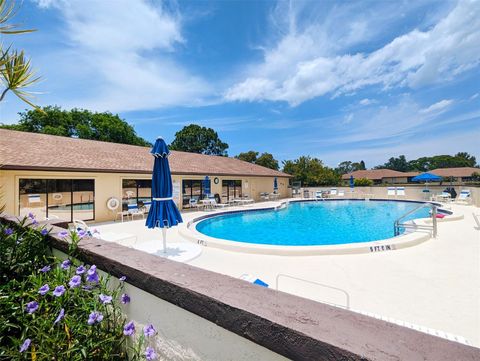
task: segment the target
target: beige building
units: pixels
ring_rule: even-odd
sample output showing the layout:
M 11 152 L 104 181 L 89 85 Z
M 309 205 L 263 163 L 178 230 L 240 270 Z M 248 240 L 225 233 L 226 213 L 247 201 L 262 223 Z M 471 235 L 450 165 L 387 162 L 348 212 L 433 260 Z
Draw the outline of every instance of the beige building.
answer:
M 151 202 L 151 174 L 153 166 L 153 156 L 149 153 L 151 148 L 112 143 L 0 129 L 0 179 L 2 198 L 7 213 L 23 216 L 33 212 L 39 219 L 50 218 L 57 218 L 69 220 L 78 219 L 89 221 L 103 221 L 115 219 L 126 207 Z M 172 151 L 169 158 L 174 190 L 173 194 L 174 200 L 181 209 L 188 208 L 192 199 L 199 199 L 203 197 L 204 177 L 209 175 L 212 193 L 223 203 L 235 198 L 250 197 L 258 202 L 261 193 L 272 193 L 274 180 L 277 177 L 278 193 L 281 198 L 289 196 L 289 175 L 284 173 L 232 158 Z M 119 207 L 112 207 L 116 202 Z
M 389 184 L 401 184 L 409 182 L 411 178 L 421 173 L 418 172 L 401 172 L 393 170 L 387 169 L 373 169 L 371 170 L 360 170 L 350 173 L 342 175 L 342 180 L 346 182 L 350 179 L 351 175 L 356 179 L 370 179 L 376 184 L 388 183 Z

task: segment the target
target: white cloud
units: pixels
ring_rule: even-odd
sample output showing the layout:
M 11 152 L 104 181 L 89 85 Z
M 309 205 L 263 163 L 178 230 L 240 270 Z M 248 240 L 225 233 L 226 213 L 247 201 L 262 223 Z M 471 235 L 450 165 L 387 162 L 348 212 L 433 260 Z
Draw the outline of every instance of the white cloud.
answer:
M 369 53 L 349 53 L 349 47 L 354 43 L 368 39 L 367 29 L 374 28 L 374 24 L 370 24 L 367 28 L 353 18 L 348 33 L 334 34 L 338 27 L 329 28 L 321 22 L 334 21 L 316 18 L 312 24 L 300 27 L 295 12 L 290 9 L 287 33 L 273 46 L 265 49 L 263 62 L 253 67 L 246 78 L 228 89 L 224 94 L 226 100 L 255 101 L 262 100 L 285 101 L 294 106 L 313 98 L 329 94 L 336 96 L 354 91 L 372 85 L 379 85 L 386 89 L 399 86 L 420 87 L 429 84 L 447 81 L 464 72 L 480 64 L 480 1 L 466 0 L 459 2 L 455 8 L 428 30 L 416 29 L 395 38 L 383 47 Z M 334 20 L 343 19 L 335 13 Z
M 476 93 L 472 95 L 469 99 L 469 100 L 473 100 L 477 98 L 478 96 L 479 98 L 480 93 Z
M 163 6 L 144 1 L 118 0 L 114 2 L 106 1 L 91 1 L 39 0 L 38 5 L 42 7 L 49 7 L 60 12 L 65 22 L 63 32 L 67 50 L 49 52 L 49 58 L 56 60 L 45 66 L 50 67 L 49 84 L 69 80 L 69 87 L 75 87 L 80 94 L 78 99 L 60 102 L 65 106 L 80 106 L 101 110 L 122 111 L 159 108 L 164 106 L 193 105 L 203 102 L 206 96 L 211 93 L 211 87 L 204 79 L 191 73 L 173 60 L 173 54 L 187 44 L 182 35 L 182 19 L 175 11 L 169 11 Z M 57 78 L 54 67 L 58 67 L 62 72 Z M 62 94 L 54 94 L 60 99 Z
M 421 109 L 419 113 L 427 114 L 432 113 L 436 113 L 438 114 L 447 110 L 447 108 L 451 106 L 453 102 L 453 100 L 449 99 L 444 99 L 429 106 L 429 107 Z
M 375 103 L 375 101 L 371 99 L 365 98 L 359 101 L 360 106 L 361 105 L 365 105 L 363 106 L 369 105 Z

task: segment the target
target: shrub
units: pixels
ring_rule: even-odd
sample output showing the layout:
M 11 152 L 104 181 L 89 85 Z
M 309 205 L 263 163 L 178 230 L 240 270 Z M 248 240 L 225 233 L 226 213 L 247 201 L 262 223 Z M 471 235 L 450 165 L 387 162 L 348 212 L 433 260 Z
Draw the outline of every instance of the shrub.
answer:
M 357 186 L 371 186 L 373 185 L 373 181 L 369 179 L 365 178 L 357 178 L 359 179 L 354 179 L 354 185 Z
M 14 228 L 0 224 L 2 235 L 0 239 L 0 247 L 8 256 L 2 255 L 2 261 L 7 261 L 8 266 L 2 265 L 2 279 L 6 280 L 0 288 L 0 359 L 59 360 L 136 360 L 143 359 L 152 360 L 156 357 L 154 349 L 149 347 L 149 337 L 155 335 L 155 330 L 151 324 L 137 340 L 128 340 L 135 335 L 135 326 L 132 321 L 126 322 L 121 304 L 130 302 L 129 296 L 123 293 L 124 276 L 118 281 L 99 275 L 95 265 L 85 265 L 71 257 L 84 234 L 73 232 L 69 234 L 65 232 L 64 237 L 70 237 L 71 246 L 68 259 L 60 260 L 52 256 L 47 241 L 47 233 L 43 228 L 33 229 L 24 226 L 28 223 L 35 223 L 33 216 L 22 221 L 19 226 Z M 30 244 L 37 253 L 27 250 Z M 14 261 L 20 261 L 20 265 L 15 266 Z M 25 254 L 19 255 L 20 250 L 24 250 Z

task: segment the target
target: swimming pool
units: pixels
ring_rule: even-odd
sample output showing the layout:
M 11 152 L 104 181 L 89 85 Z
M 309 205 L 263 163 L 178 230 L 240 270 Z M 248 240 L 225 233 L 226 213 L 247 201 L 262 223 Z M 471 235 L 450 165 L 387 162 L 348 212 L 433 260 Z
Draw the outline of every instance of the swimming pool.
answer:
M 413 208 L 418 207 L 419 203 L 396 201 L 343 201 L 305 202 L 292 202 L 284 209 L 276 211 L 272 210 L 260 210 L 226 214 L 208 218 L 196 224 L 197 231 L 211 237 L 244 243 L 283 246 L 308 246 L 333 245 L 368 242 L 390 238 L 394 236 L 394 221 Z M 429 217 L 429 208 L 422 208 L 406 218 L 406 220 Z

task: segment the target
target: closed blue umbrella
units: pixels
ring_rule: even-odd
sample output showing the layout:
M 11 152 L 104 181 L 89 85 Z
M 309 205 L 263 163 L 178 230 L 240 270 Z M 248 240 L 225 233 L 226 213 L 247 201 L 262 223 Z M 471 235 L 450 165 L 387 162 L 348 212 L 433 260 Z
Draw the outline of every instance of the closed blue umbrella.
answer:
M 211 192 L 211 184 L 209 176 L 208 175 L 204 178 L 203 183 L 203 189 L 205 197 L 206 197 L 207 199 Z
M 278 178 L 276 177 L 274 177 L 273 187 L 274 191 L 274 193 L 277 193 L 278 191 Z
M 166 252 L 166 228 L 172 227 L 182 222 L 182 218 L 178 209 L 173 201 L 172 194 L 172 182 L 168 159 L 169 151 L 165 141 L 158 137 L 151 151 L 152 155 L 155 157 L 152 178 L 152 203 L 147 217 L 146 224 L 147 228 L 153 228 L 157 227 L 162 228 L 163 240 L 163 251 Z
M 352 174 L 350 177 L 349 183 L 350 187 L 352 190 L 353 192 L 354 184 L 354 178 Z

